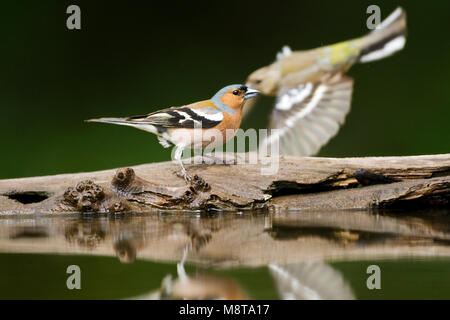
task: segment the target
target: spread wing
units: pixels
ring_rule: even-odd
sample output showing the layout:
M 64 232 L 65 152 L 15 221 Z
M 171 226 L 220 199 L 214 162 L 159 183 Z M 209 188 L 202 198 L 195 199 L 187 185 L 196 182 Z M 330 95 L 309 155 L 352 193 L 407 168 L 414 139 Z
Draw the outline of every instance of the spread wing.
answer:
M 334 76 L 315 83 L 309 82 L 292 89 L 280 89 L 274 109 L 272 113 L 269 128 L 278 130 L 269 130 L 268 136 L 262 141 L 260 146 L 265 150 L 275 143 L 279 143 L 280 154 L 303 156 L 310 156 L 316 154 L 338 131 L 350 109 L 353 81 L 352 79 L 341 74 L 335 74 Z

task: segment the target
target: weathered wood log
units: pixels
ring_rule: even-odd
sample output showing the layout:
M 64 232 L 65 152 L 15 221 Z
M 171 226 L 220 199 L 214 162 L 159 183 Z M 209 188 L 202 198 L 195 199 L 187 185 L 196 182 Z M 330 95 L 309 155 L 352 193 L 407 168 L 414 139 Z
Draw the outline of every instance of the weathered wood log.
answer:
M 156 209 L 221 210 L 276 209 L 298 209 L 401 208 L 411 206 L 450 207 L 450 154 L 402 157 L 330 158 L 296 157 L 281 156 L 277 162 L 278 170 L 275 174 L 265 175 L 261 171 L 268 163 L 225 165 L 193 164 L 186 167 L 194 177 L 188 186 L 176 173 L 179 168 L 175 162 L 155 163 L 120 169 L 86 173 L 69 174 L 31 178 L 0 180 L 0 213 L 63 212 L 142 212 Z

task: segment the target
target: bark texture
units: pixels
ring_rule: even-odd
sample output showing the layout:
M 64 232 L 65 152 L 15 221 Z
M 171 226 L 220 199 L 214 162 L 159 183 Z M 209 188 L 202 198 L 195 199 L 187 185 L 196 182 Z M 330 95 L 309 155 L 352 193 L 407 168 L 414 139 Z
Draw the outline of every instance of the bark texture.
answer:
M 258 164 L 239 164 L 233 165 L 211 164 L 185 164 L 193 178 L 189 184 L 177 175 L 178 165 L 172 162 L 155 163 L 126 168 L 94 172 L 16 179 L 0 180 L 0 212 L 4 214 L 10 213 L 61 212 L 144 212 L 159 209 L 192 210 L 222 210 L 229 211 L 264 209 L 347 209 L 426 207 L 450 207 L 450 154 L 438 155 L 395 157 L 337 158 L 295 157 L 283 156 L 279 158 L 277 173 L 269 175 L 262 174 L 270 165 L 262 159 Z M 246 154 L 240 157 L 250 157 Z

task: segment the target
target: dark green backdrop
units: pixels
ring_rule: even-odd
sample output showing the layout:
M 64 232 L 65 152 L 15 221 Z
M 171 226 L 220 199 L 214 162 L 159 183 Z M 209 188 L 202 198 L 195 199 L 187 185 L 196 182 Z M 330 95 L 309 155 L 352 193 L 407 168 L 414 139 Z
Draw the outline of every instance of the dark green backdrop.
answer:
M 320 152 L 323 156 L 405 155 L 444 153 L 450 151 L 450 36 L 450 1 L 444 1 L 238 1 L 187 1 L 178 3 L 171 1 L 55 1 L 19 1 L 4 3 L 1 8 L 0 95 L 1 116 L 0 121 L 0 178 L 40 175 L 103 169 L 170 159 L 170 151 L 161 149 L 154 136 L 132 128 L 84 123 L 84 119 L 102 116 L 122 116 L 146 113 L 163 107 L 182 104 L 207 98 L 224 85 L 244 81 L 249 72 L 271 62 L 282 45 L 288 44 L 294 49 L 307 49 L 366 34 L 366 9 L 369 4 L 379 4 L 384 17 L 401 4 L 408 14 L 409 36 L 404 52 L 385 60 L 354 67 L 349 73 L 356 79 L 351 112 L 339 134 Z M 69 31 L 66 27 L 66 7 L 71 4 L 80 5 L 82 14 L 82 31 Z M 261 111 L 243 124 L 244 128 L 264 127 L 272 100 L 265 97 L 258 106 Z

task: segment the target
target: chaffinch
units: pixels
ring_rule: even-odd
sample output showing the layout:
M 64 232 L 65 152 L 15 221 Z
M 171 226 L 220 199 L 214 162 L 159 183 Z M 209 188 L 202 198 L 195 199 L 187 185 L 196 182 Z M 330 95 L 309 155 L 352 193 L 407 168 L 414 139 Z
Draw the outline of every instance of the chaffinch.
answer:
M 402 8 L 398 8 L 385 19 L 374 31 L 363 37 L 327 46 L 305 51 L 293 51 L 288 47 L 284 47 L 277 57 L 276 61 L 270 65 L 259 69 L 250 74 L 246 84 L 258 90 L 263 94 L 277 96 L 276 103 L 270 118 L 269 129 L 275 129 L 262 142 L 266 151 L 273 143 L 279 144 L 279 153 L 284 154 L 307 156 L 313 155 L 335 135 L 343 123 L 350 108 L 353 85 L 353 79 L 344 74 L 354 63 L 362 63 L 385 58 L 402 49 L 406 41 L 406 14 Z M 252 103 L 245 108 L 244 116 L 252 107 Z
M 191 180 L 181 160 L 183 150 L 187 148 L 196 149 L 212 148 L 221 145 L 233 137 L 235 133 L 239 128 L 242 120 L 242 111 L 246 101 L 258 95 L 259 91 L 250 88 L 245 85 L 237 84 L 227 86 L 219 90 L 211 99 L 193 103 L 188 105 L 167 108 L 145 115 L 122 118 L 104 118 L 85 120 L 88 122 L 99 122 L 130 126 L 156 134 L 162 147 L 168 147 L 175 146 L 174 158 L 178 161 L 181 167 L 183 176 L 188 183 Z M 229 134 L 230 130 L 233 134 Z

